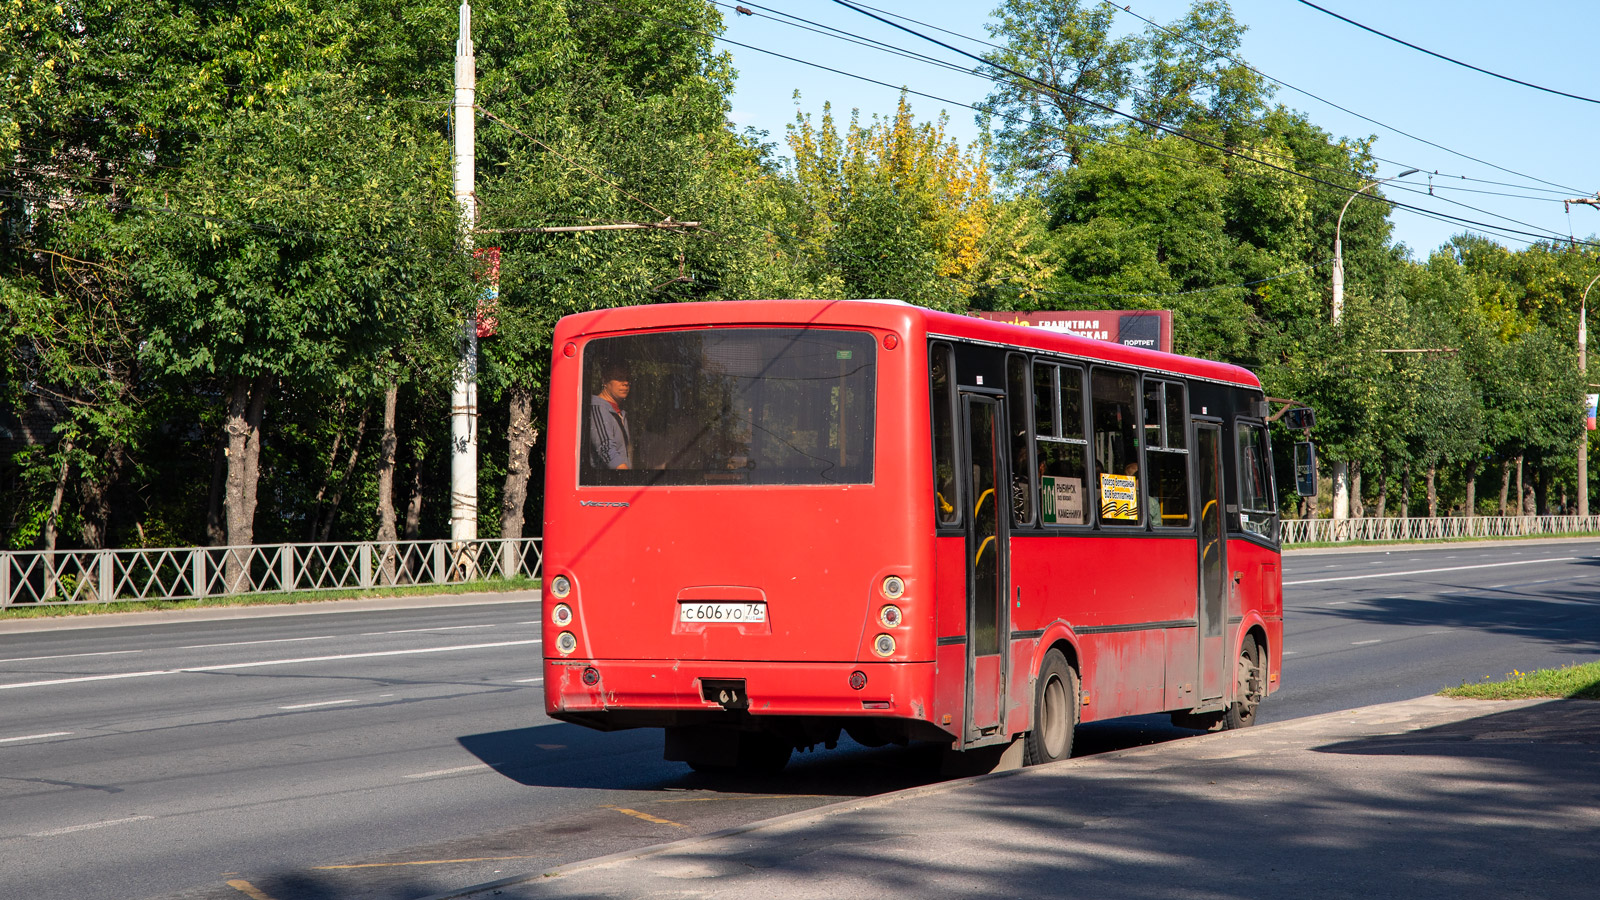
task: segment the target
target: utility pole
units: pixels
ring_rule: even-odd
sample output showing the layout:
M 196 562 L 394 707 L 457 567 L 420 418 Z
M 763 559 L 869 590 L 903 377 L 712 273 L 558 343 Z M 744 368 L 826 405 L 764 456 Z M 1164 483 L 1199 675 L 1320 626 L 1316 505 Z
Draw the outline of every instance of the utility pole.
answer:
M 451 539 L 459 554 L 464 545 L 477 539 L 477 407 L 476 403 L 477 321 L 475 308 L 467 317 L 462 329 L 459 360 L 451 396 L 451 488 L 450 503 Z M 454 192 L 461 209 L 463 234 L 470 250 L 477 216 L 475 193 L 475 59 L 471 35 L 471 11 L 469 3 L 463 0 L 460 9 L 454 73 Z
M 1586 412 L 1585 421 L 1585 430 L 1580 434 L 1578 451 L 1576 459 L 1577 470 L 1578 515 L 1585 516 L 1589 515 L 1588 494 L 1588 436 L 1589 420 Z M 1600 280 L 1599 274 L 1586 285 L 1581 298 L 1578 334 L 1578 367 L 1587 405 L 1588 393 L 1590 389 L 1586 376 L 1586 346 L 1587 342 L 1586 309 L 1587 295 L 1596 282 Z

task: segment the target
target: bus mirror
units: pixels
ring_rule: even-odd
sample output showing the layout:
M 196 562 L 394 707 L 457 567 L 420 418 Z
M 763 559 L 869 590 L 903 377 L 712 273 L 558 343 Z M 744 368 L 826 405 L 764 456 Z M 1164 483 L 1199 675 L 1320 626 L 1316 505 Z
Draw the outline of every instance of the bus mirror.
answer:
M 1315 496 L 1318 488 L 1317 480 L 1316 454 L 1314 445 L 1310 442 L 1298 442 L 1294 448 L 1294 462 L 1296 481 L 1296 492 L 1302 496 Z
M 1285 412 L 1284 424 L 1290 429 L 1308 429 L 1313 427 L 1315 423 L 1315 417 L 1314 410 L 1309 407 L 1294 407 Z

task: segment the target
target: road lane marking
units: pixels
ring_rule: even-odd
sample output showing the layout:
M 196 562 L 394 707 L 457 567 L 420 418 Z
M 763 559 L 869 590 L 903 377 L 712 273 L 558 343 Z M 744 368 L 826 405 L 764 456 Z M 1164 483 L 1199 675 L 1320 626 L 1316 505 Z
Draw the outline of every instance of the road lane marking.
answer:
M 540 640 L 518 640 L 442 647 L 366 652 L 360 653 L 224 664 L 63 678 L 38 681 L 0 684 L 0 690 L 14 689 L 192 673 L 198 673 L 248 668 L 401 656 L 538 644 Z
M 112 826 L 139 821 L 152 819 L 155 817 L 148 815 L 137 815 L 127 817 L 66 827 L 28 834 L 28 836 L 38 838 L 51 837 Z
M 447 626 L 440 626 L 434 627 L 362 633 L 360 636 L 374 636 L 455 630 L 488 628 L 499 627 L 499 623 L 488 624 Z
M 276 900 L 271 896 L 253 886 L 250 882 L 240 879 L 226 881 L 227 885 L 255 900 Z
M 123 651 L 111 651 L 68 654 L 15 658 L 0 659 L 0 663 L 49 660 L 83 657 L 135 654 L 144 652 L 144 650 L 125 650 Z
M 534 678 L 520 679 L 515 681 L 514 683 L 534 683 L 543 681 L 543 677 L 536 677 Z
M 605 806 L 604 808 L 613 810 L 623 814 L 656 824 L 661 824 L 681 828 L 687 828 L 688 826 L 669 820 L 631 809 L 613 806 Z
M 409 779 L 418 779 L 443 776 L 475 771 L 493 771 L 493 765 L 485 763 L 479 763 L 470 765 L 402 776 Z
M 298 710 L 330 706 L 358 702 L 356 699 L 352 698 L 291 705 L 277 707 L 281 710 Z
M 312 870 L 344 870 L 389 867 L 415 866 L 472 863 L 488 861 L 501 861 L 538 858 L 538 855 L 521 855 L 517 856 L 500 856 L 401 862 L 352 864 L 317 866 Z
M 279 639 L 268 639 L 258 640 L 181 646 L 175 649 L 196 649 L 264 644 L 288 642 L 298 642 L 333 639 L 335 635 L 302 637 Z
M 1370 639 L 1372 640 L 1367 640 L 1352 642 L 1352 646 L 1374 644 L 1382 642 L 1382 639 Z
M 1283 582 L 1284 586 L 1311 584 L 1377 578 L 1395 577 L 1511 566 L 1580 560 L 1588 557 L 1562 557 L 1556 558 L 1529 560 L 1521 560 L 1497 563 L 1460 566 L 1396 572 L 1322 578 Z
M 0 744 L 43 739 L 71 735 L 73 732 L 53 732 L 5 738 L 0 738 Z

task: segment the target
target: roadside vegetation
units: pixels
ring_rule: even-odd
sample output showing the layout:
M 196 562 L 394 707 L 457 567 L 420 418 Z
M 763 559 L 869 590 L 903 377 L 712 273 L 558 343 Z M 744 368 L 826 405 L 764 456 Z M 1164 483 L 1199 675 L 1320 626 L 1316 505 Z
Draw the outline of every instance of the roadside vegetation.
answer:
M 22 605 L 0 609 L 0 621 L 15 619 L 42 618 L 167 610 L 318 603 L 339 600 L 525 591 L 538 591 L 542 582 L 534 577 L 475 581 L 446 585 L 422 585 L 378 588 L 248 594 L 177 600 L 128 601 L 47 605 Z
M 989 129 L 968 146 L 951 138 L 944 113 L 907 91 L 893 115 L 867 118 L 797 91 L 797 117 L 782 136 L 738 130 L 730 120 L 735 60 L 716 45 L 725 6 L 704 0 L 531 0 L 476 8 L 478 233 L 468 254 L 453 193 L 450 105 L 459 0 L 13 0 L 0 30 L 0 358 L 0 548 L 44 551 L 444 537 L 449 531 L 449 400 L 463 319 L 479 314 L 480 535 L 521 536 L 542 519 L 542 421 L 553 323 L 565 314 L 630 304 L 792 297 L 890 297 L 953 311 L 1172 310 L 1176 351 L 1240 364 L 1260 374 L 1268 394 L 1313 405 L 1321 458 L 1348 473 L 1356 516 L 1521 515 L 1575 510 L 1583 380 L 1573 365 L 1580 299 L 1600 260 L 1591 248 L 1546 241 L 1515 249 L 1464 233 L 1435 249 L 1394 243 L 1383 189 L 1358 190 L 1381 176 L 1374 138 L 1340 136 L 1274 98 L 1274 86 L 1240 57 L 1244 27 L 1222 0 L 1198 0 L 1170 24 L 1131 27 L 1112 5 L 1081 0 L 993 0 L 990 51 L 970 97 Z M 1341 212 L 1346 307 L 1330 324 L 1329 261 Z M 1284 494 L 1287 515 L 1313 518 L 1329 507 Z M 571 233 L 545 229 L 625 222 L 656 227 Z M 488 277 L 497 279 L 497 308 L 477 309 Z M 1014 73 L 1049 82 L 1073 73 L 1055 94 Z
M 1529 672 L 1511 671 L 1504 680 L 1490 682 L 1486 680 L 1479 683 L 1464 683 L 1458 687 L 1445 689 L 1439 693 L 1443 696 L 1473 699 L 1500 700 L 1554 698 L 1600 700 L 1600 661 Z

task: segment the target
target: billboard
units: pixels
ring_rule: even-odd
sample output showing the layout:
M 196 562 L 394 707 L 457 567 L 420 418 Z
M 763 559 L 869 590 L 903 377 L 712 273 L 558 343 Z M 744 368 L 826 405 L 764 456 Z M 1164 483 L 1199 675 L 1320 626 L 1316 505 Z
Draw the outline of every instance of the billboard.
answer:
M 1132 311 L 1040 311 L 1029 312 L 970 311 L 969 315 L 997 322 L 1034 327 L 1132 346 L 1172 352 L 1172 314 L 1170 310 L 1136 310 Z

